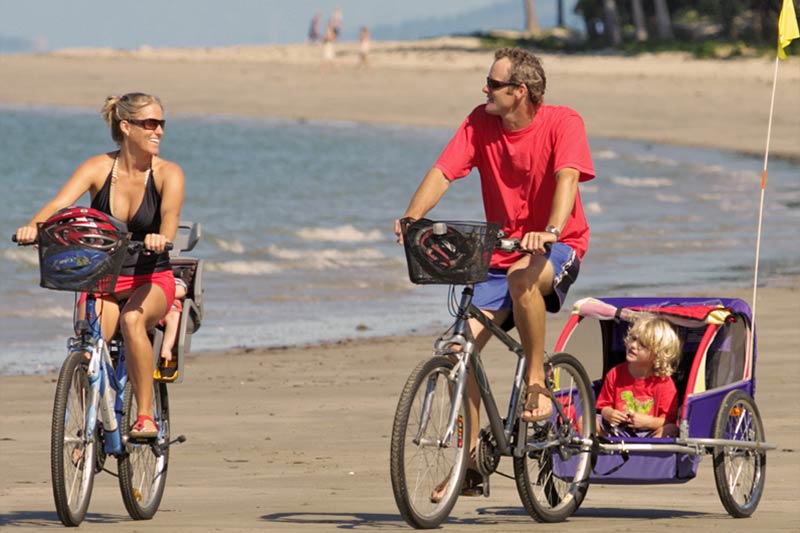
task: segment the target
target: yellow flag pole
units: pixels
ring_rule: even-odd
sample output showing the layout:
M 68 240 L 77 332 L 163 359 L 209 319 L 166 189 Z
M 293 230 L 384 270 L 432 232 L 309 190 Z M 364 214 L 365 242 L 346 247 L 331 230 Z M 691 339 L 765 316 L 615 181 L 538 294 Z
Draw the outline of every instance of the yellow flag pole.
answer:
M 757 301 L 758 271 L 759 263 L 763 212 L 767 174 L 768 157 L 777 81 L 778 67 L 780 59 L 786 59 L 785 48 L 795 39 L 800 38 L 800 30 L 795 12 L 793 0 L 783 0 L 778 22 L 778 42 L 769 115 L 764 162 L 762 173 L 760 206 L 759 210 L 753 287 L 752 308 L 752 321 L 755 325 Z
M 770 107 L 766 140 L 766 146 L 762 173 L 761 182 L 761 189 L 760 204 L 758 218 L 754 275 L 752 305 L 752 323 L 755 324 L 757 301 L 757 292 L 760 251 L 762 227 L 763 213 L 767 175 L 768 158 L 775 98 L 776 91 L 779 57 L 776 56 L 772 91 Z

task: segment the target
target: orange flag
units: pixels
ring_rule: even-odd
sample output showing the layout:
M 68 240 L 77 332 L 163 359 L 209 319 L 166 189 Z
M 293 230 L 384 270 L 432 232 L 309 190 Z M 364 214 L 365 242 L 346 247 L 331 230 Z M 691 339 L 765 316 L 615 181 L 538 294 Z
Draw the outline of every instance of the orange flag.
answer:
M 792 41 L 800 36 L 800 31 L 798 28 L 798 22 L 794 7 L 793 0 L 783 0 L 783 5 L 779 16 L 778 25 L 778 47 L 777 52 L 779 58 L 786 59 L 786 54 L 784 50 Z

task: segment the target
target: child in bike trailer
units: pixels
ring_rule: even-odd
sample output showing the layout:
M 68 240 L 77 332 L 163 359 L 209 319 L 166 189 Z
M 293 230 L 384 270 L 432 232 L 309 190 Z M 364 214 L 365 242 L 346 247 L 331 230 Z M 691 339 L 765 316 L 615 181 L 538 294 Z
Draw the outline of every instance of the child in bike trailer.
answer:
M 597 399 L 596 406 L 600 413 L 598 417 L 598 434 L 608 436 L 673 437 L 679 433 L 676 423 L 678 405 L 677 390 L 671 378 L 681 354 L 681 343 L 677 333 L 669 322 L 656 316 L 647 315 L 634 322 L 625 337 L 626 361 L 612 368 L 605 377 L 603 385 Z
M 180 277 L 175 277 L 175 297 L 170 308 L 165 316 L 159 321 L 159 326 L 163 327 L 163 338 L 161 346 L 159 363 L 154 372 L 154 378 L 163 381 L 173 382 L 178 378 L 178 365 L 177 360 L 173 356 L 173 349 L 177 338 L 183 307 L 182 302 L 186 296 L 188 291 L 187 283 Z

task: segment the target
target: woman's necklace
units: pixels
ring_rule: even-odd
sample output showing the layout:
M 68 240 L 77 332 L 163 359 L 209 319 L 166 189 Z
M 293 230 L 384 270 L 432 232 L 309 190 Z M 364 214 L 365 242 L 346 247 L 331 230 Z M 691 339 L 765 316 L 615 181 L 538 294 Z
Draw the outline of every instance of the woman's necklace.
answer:
M 114 209 L 114 193 L 116 184 L 118 179 L 117 174 L 117 168 L 119 156 L 119 151 L 115 158 L 112 166 L 111 175 L 111 182 L 109 192 L 109 207 L 110 213 L 113 217 Z M 144 184 L 146 189 L 148 182 L 149 178 L 152 171 L 152 167 L 148 167 L 147 171 L 146 171 Z

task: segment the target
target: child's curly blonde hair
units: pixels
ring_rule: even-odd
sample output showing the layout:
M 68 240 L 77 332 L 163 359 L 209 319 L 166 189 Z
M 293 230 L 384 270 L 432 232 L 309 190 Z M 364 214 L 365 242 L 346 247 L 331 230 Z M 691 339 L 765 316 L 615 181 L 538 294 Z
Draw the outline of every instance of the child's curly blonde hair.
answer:
M 674 327 L 667 321 L 654 315 L 645 315 L 634 322 L 629 329 L 624 341 L 627 348 L 635 339 L 646 348 L 655 354 L 654 366 L 653 370 L 654 374 L 660 377 L 669 377 L 675 372 L 681 353 L 681 341 Z

